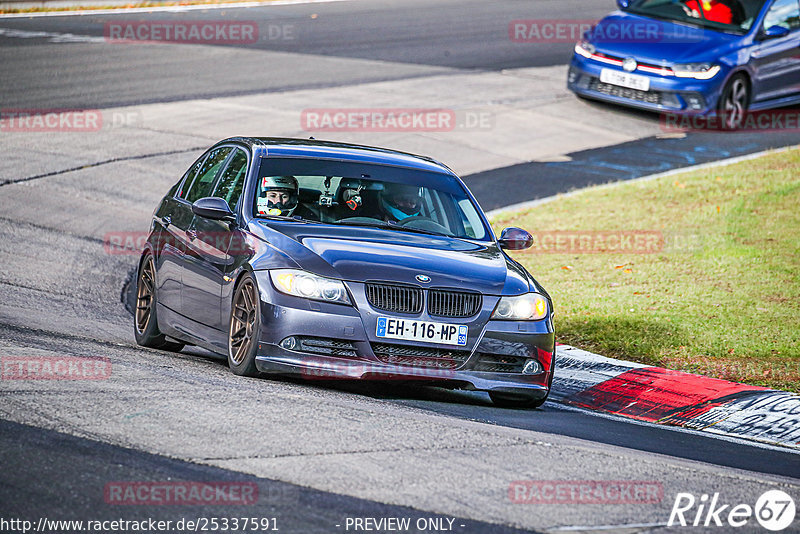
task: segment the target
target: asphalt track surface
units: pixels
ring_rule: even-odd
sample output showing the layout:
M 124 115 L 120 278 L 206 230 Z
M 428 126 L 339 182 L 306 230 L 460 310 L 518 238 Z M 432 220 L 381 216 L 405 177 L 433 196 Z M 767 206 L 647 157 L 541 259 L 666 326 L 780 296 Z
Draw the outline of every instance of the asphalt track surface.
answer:
M 668 516 L 630 509 L 612 512 L 551 510 L 547 519 L 504 518 L 502 510 L 474 511 L 470 492 L 477 484 L 454 462 L 452 480 L 442 475 L 440 493 L 464 486 L 465 494 L 452 499 L 428 489 L 428 500 L 402 494 L 419 509 L 387 504 L 393 499 L 348 497 L 338 493 L 371 495 L 381 481 L 367 477 L 372 469 L 402 486 L 415 487 L 426 468 L 414 469 L 397 462 L 397 480 L 381 470 L 380 450 L 370 450 L 369 439 L 380 439 L 436 469 L 441 439 L 461 439 L 478 434 L 504 436 L 517 430 L 533 431 L 538 440 L 532 446 L 548 469 L 523 468 L 520 478 L 632 477 L 660 476 L 671 492 L 715 487 L 743 500 L 756 498 L 755 488 L 796 488 L 800 465 L 794 453 L 567 410 L 551 402 L 535 411 L 495 409 L 484 394 L 382 384 L 313 384 L 284 380 L 242 381 L 227 373 L 223 359 L 190 348 L 179 356 L 140 349 L 133 344 L 129 316 L 119 301 L 120 276 L 103 273 L 128 270 L 134 259 L 93 256 L 97 244 L 74 229 L 58 236 L 66 224 L 81 225 L 72 213 L 55 213 L 36 223 L 0 218 L 2 234 L 37 247 L 65 244 L 42 253 L 54 272 L 23 276 L 27 253 L 8 259 L 0 318 L 0 346 L 6 351 L 44 351 L 49 354 L 106 354 L 120 365 L 127 382 L 63 391 L 48 384 L 3 386 L 0 396 L 9 399 L 2 413 L 20 423 L 0 421 L 0 514 L 5 517 L 74 519 L 212 517 L 239 513 L 237 507 L 118 507 L 103 502 L 102 489 L 110 481 L 216 480 L 256 482 L 262 498 L 246 515 L 278 516 L 283 532 L 336 532 L 345 517 L 424 516 L 444 502 L 462 532 L 513 532 L 496 524 L 587 525 L 598 514 L 609 524 L 629 524 L 641 516 L 662 523 Z M 3 107 L 102 107 L 317 87 L 332 87 L 471 69 L 495 69 L 563 64 L 572 45 L 543 46 L 535 57 L 502 38 L 512 18 L 595 18 L 610 10 L 609 2 L 518 2 L 358 2 L 184 13 L 181 18 L 258 20 L 260 24 L 290 24 L 301 38 L 294 42 L 262 42 L 250 47 L 183 47 L 167 58 L 132 47 L 102 48 L 107 44 L 90 42 L 59 46 L 52 36 L 0 37 L 0 56 L 5 74 L 0 80 Z M 589 185 L 796 143 L 791 135 L 692 134 L 680 139 L 650 139 L 569 154 L 571 161 L 529 163 L 465 177 L 486 210 L 505 205 L 489 186 L 499 177 L 540 197 Z M 0 28 L 99 37 L 108 15 L 38 19 L 0 19 Z M 319 462 L 337 454 L 347 439 L 364 439 L 366 458 L 342 466 L 349 478 Z M 318 57 L 388 62 L 362 72 L 354 63 L 316 63 Z M 74 270 L 86 281 L 72 288 L 61 284 L 60 269 Z M 316 489 L 315 468 L 331 479 L 327 491 Z M 316 414 L 331 407 L 324 417 L 341 417 L 340 423 L 327 426 Z M 488 518 L 489 523 L 461 518 L 453 509 Z M 93 186 L 75 189 L 76 196 L 102 194 Z M 262 440 L 276 443 L 257 455 L 253 443 Z M 467 454 L 468 461 L 481 467 L 474 477 L 486 477 L 486 466 Z M 407 443 L 410 427 L 419 432 L 423 443 Z M 130 184 L 126 193 L 135 201 L 146 195 Z M 417 428 L 429 413 L 435 420 L 431 428 Z M 301 54 L 308 60 L 303 64 L 281 53 Z M 193 420 L 208 417 L 200 434 Z M 514 461 L 509 454 L 494 469 Z M 334 433 L 321 440 L 322 428 Z M 284 458 L 292 465 L 272 465 Z M 149 404 L 164 399 L 160 409 Z

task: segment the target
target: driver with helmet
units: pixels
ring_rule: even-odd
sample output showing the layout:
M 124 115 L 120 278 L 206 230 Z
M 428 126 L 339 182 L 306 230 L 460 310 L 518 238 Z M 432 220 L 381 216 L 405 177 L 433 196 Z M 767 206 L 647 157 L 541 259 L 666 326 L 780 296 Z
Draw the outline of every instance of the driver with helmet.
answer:
M 288 217 L 299 216 L 305 219 L 314 218 L 314 214 L 299 203 L 299 187 L 297 179 L 293 176 L 266 176 L 261 179 L 260 190 L 257 200 L 257 210 L 259 215 L 283 216 Z
M 383 189 L 379 195 L 379 202 L 384 220 L 398 222 L 411 217 L 419 216 L 422 204 L 421 187 L 406 184 L 390 183 L 385 183 Z

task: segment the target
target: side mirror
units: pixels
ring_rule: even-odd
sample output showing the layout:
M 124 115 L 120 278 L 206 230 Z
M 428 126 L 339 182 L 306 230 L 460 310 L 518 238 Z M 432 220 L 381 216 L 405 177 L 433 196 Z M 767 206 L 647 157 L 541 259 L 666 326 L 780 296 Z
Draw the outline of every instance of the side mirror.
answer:
M 617 0 L 617 5 L 620 10 L 624 10 L 627 9 L 630 3 L 630 0 Z
M 764 30 L 763 30 L 760 36 L 763 40 L 778 38 L 786 36 L 790 31 L 790 30 L 784 27 L 776 25 L 774 25 Z
M 214 220 L 231 222 L 235 222 L 236 218 L 234 214 L 225 200 L 217 197 L 206 197 L 196 200 L 192 205 L 192 210 L 195 215 L 209 219 Z
M 525 230 L 513 227 L 509 227 L 504 229 L 498 242 L 501 248 L 509 250 L 522 250 L 531 247 L 533 243 L 533 238 L 531 234 Z

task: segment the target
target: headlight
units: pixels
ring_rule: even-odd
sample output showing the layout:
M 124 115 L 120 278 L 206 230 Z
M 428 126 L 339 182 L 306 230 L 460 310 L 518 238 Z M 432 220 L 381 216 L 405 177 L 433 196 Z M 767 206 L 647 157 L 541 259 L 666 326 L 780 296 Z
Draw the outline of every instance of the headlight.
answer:
M 575 53 L 582 56 L 589 59 L 596 50 L 596 48 L 590 43 L 585 39 L 575 44 L 574 49 Z
M 492 319 L 509 320 L 539 320 L 544 318 L 547 313 L 547 303 L 545 298 L 541 295 L 537 293 L 528 293 L 518 296 L 505 296 L 500 299 L 492 315 Z
M 672 69 L 676 77 L 687 78 L 693 78 L 703 80 L 712 79 L 720 70 L 720 66 L 708 63 L 694 63 L 690 64 L 677 64 L 673 65 Z
M 270 271 L 270 277 L 275 288 L 285 294 L 322 301 L 351 304 L 342 281 L 318 276 L 305 271 L 292 269 L 278 269 Z

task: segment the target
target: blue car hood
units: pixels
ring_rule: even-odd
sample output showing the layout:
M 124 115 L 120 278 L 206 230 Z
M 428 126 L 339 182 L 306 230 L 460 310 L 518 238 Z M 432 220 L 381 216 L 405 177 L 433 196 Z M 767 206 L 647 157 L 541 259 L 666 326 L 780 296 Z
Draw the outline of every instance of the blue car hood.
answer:
M 682 63 L 714 60 L 730 51 L 743 36 L 730 34 L 623 12 L 617 12 L 602 19 L 589 34 L 589 40 L 599 52 L 619 57 L 634 57 L 637 61 L 659 65 L 670 65 L 674 63 Z M 629 33 L 620 35 L 627 28 Z
M 412 284 L 424 287 L 446 287 L 476 290 L 486 294 L 520 294 L 529 290 L 528 276 L 520 267 L 507 259 L 494 242 L 479 244 L 464 240 L 376 228 L 335 226 L 327 225 L 260 221 L 250 228 L 274 247 L 284 253 L 303 269 L 320 275 L 351 281 L 391 281 Z M 431 278 L 429 283 L 421 283 L 415 279 L 416 275 L 425 275 Z M 271 268 L 275 266 L 259 265 L 256 260 L 254 268 Z

